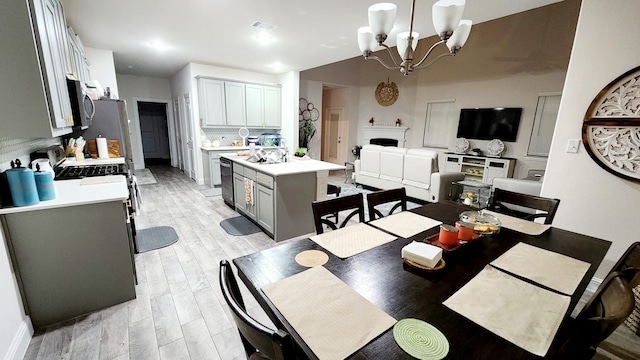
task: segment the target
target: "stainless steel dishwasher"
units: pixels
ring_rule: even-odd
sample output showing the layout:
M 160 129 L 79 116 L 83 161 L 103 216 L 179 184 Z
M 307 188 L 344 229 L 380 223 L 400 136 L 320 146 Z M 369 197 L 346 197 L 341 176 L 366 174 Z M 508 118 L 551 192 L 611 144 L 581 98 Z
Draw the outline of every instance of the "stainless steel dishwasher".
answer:
M 234 206 L 234 197 L 233 180 L 233 176 L 232 161 L 224 157 L 220 157 L 220 163 L 221 185 L 221 192 L 224 202 L 228 205 L 233 208 Z

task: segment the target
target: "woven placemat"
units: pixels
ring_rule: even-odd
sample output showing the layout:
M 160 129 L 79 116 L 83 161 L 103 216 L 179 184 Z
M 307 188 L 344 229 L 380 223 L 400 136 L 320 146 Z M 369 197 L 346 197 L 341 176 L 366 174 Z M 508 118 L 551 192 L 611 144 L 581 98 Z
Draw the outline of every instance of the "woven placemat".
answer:
M 307 250 L 299 253 L 295 256 L 295 260 L 299 265 L 307 267 L 312 267 L 324 265 L 329 259 L 328 255 L 322 251 L 316 250 Z
M 445 336 L 435 327 L 421 320 L 410 318 L 399 320 L 394 326 L 393 333 L 396 342 L 406 353 L 418 359 L 433 360 L 437 360 L 445 358 L 449 351 L 449 343 Z

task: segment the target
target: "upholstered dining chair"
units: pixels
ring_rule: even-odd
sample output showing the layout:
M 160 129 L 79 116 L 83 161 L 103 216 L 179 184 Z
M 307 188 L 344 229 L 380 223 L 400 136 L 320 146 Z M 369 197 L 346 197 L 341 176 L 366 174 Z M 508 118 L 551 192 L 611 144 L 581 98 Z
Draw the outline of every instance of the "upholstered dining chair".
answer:
M 632 288 L 640 285 L 640 242 L 635 242 L 629 247 L 621 257 L 611 271 L 617 271 L 623 273 L 624 277 L 629 283 Z
M 344 196 L 325 200 L 312 202 L 312 207 L 316 232 L 318 234 L 322 234 L 324 231 L 323 223 L 333 230 L 344 227 L 352 217 L 358 215 L 359 222 L 364 222 L 364 203 L 362 193 L 352 195 Z M 334 223 L 333 221 L 327 219 L 326 215 L 338 214 L 342 211 L 347 211 L 351 210 L 344 219 L 340 224 L 338 217 Z
M 367 207 L 369 215 L 369 220 L 371 221 L 391 214 L 399 208 L 403 211 L 407 211 L 407 200 L 406 191 L 404 187 L 401 188 L 382 190 L 367 194 Z M 376 206 L 390 203 L 395 203 L 385 215 L 383 212 L 376 208 Z
M 527 220 L 534 220 L 537 218 L 544 218 L 544 224 L 551 224 L 561 200 L 531 195 L 495 188 L 492 196 L 489 202 L 488 208 L 490 210 L 520 218 Z M 535 213 L 536 210 L 542 211 L 545 213 Z
M 247 314 L 244 303 L 230 264 L 227 260 L 221 260 L 219 277 L 220 285 L 223 295 L 230 309 L 240 335 L 248 359 L 288 360 L 295 358 L 292 340 L 289 334 L 281 330 L 273 330 L 263 325 L 255 320 Z
M 559 359 L 591 359 L 595 353 L 598 344 L 611 335 L 620 324 L 630 315 L 634 308 L 635 300 L 631 287 L 621 272 L 612 272 L 605 279 L 578 315 L 575 320 L 570 322 L 569 330 L 563 333 L 567 334 L 558 350 L 552 357 Z

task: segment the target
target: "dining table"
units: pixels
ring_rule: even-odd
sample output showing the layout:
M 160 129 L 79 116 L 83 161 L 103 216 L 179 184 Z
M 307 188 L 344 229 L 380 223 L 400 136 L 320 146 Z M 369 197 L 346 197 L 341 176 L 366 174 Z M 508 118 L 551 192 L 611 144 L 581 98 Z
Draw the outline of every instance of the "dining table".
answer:
M 328 261 L 322 266 L 336 277 L 394 319 L 419 319 L 438 329 L 449 342 L 447 359 L 538 359 L 542 358 L 507 340 L 448 307 L 444 303 L 480 273 L 492 262 L 518 244 L 525 244 L 585 262 L 588 268 L 571 294 L 567 294 L 569 305 L 562 316 L 557 338 L 568 326 L 570 316 L 590 282 L 611 244 L 609 241 L 553 227 L 538 235 L 530 235 L 503 227 L 497 234 L 481 237 L 442 255 L 445 265 L 440 271 L 423 271 L 406 264 L 401 257 L 402 248 L 414 241 L 424 241 L 439 232 L 439 225 L 408 237 L 395 237 L 392 241 L 344 258 L 338 257 L 309 238 L 298 240 L 234 259 L 240 278 L 265 312 L 277 327 L 289 333 L 294 341 L 297 359 L 315 359 L 319 358 L 262 289 L 269 285 L 291 277 L 309 269 L 295 261 L 296 255 L 306 250 L 320 250 L 328 255 Z M 393 329 L 389 328 L 350 355 L 349 359 L 413 359 L 398 345 L 394 337 Z M 436 203 L 429 203 L 407 211 L 447 224 L 455 224 L 462 212 L 474 209 L 459 203 L 445 201 Z M 483 301 L 472 293 L 464 300 L 471 303 Z M 322 327 L 324 323 L 318 322 L 313 326 Z

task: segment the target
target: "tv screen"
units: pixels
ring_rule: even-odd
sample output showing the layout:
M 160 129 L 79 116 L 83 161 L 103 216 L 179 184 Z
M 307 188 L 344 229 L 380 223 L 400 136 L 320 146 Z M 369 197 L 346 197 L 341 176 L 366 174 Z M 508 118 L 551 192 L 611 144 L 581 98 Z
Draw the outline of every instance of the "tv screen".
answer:
M 457 137 L 470 139 L 487 140 L 499 139 L 503 141 L 514 142 L 516 141 L 517 134 L 522 111 L 522 108 L 472 108 L 468 109 L 461 109 L 460 118 L 457 133 Z

